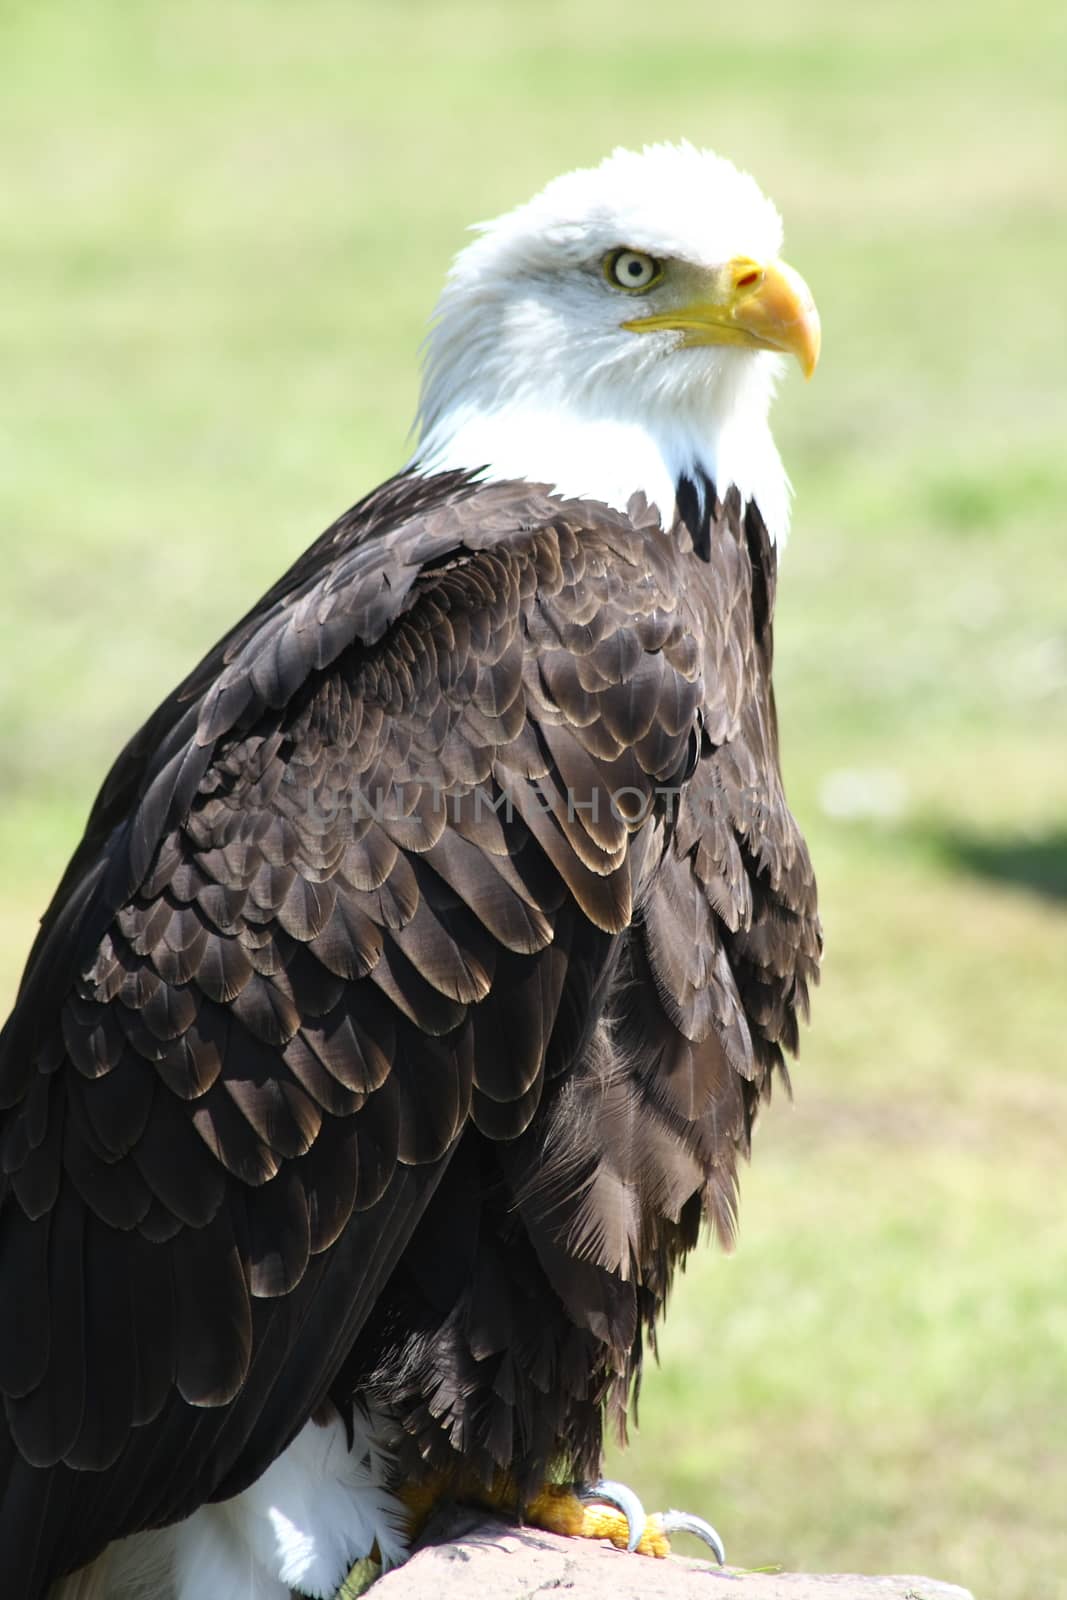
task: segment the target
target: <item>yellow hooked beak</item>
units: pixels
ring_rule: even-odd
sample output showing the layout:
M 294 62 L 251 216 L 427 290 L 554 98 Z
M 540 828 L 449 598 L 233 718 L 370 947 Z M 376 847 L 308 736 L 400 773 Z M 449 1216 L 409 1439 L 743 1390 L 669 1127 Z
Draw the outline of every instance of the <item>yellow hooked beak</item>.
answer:
M 673 309 L 625 321 L 621 326 L 637 333 L 665 330 L 681 332 L 683 348 L 712 345 L 729 345 L 778 351 L 795 356 L 806 378 L 811 378 L 819 357 L 821 341 L 820 319 L 810 291 L 799 273 L 782 261 L 765 264 L 740 256 L 711 272 L 689 269 L 684 288 L 693 290 L 693 298 Z

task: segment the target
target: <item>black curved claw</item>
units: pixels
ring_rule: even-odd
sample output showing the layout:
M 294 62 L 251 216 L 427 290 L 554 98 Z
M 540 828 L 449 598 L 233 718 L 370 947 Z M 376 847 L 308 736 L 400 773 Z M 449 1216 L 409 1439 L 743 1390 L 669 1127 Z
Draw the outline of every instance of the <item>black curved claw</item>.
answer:
M 602 1503 L 615 1506 L 626 1518 L 629 1532 L 627 1548 L 631 1553 L 636 1549 L 643 1533 L 647 1519 L 642 1503 L 636 1493 L 626 1485 L 618 1481 L 603 1479 L 592 1485 L 582 1486 L 576 1490 L 577 1498 L 584 1503 Z
M 719 1534 L 707 1521 L 692 1514 L 671 1509 L 659 1514 L 659 1521 L 664 1532 L 668 1534 L 682 1531 L 692 1534 L 703 1541 L 713 1552 L 720 1566 L 725 1565 L 725 1549 Z

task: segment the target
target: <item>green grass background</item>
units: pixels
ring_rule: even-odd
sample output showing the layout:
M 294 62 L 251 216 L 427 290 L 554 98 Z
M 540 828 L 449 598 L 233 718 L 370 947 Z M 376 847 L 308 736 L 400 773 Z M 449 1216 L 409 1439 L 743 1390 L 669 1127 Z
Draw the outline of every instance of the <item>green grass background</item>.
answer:
M 597 159 L 615 144 L 684 136 L 718 148 L 755 172 L 785 213 L 789 256 L 812 283 L 824 318 L 824 362 L 810 388 L 791 377 L 778 402 L 778 433 L 798 494 L 781 587 L 777 666 L 788 786 L 820 871 L 828 956 L 790 1106 L 781 1094 L 760 1127 L 735 1256 L 702 1250 L 677 1289 L 630 1456 L 613 1460 L 651 1504 L 683 1504 L 716 1520 L 736 1561 L 805 1568 L 926 1571 L 1001 1600 L 1063 1600 L 1067 1592 L 1067 1089 L 1063 1043 L 1067 884 L 1067 556 L 1067 11 L 1055 0 L 994 3 L 630 4 L 184 0 L 184 4 L 0 0 L 0 641 L 0 1001 L 11 995 L 35 925 L 116 747 L 195 658 L 332 516 L 401 462 L 417 389 L 416 347 L 444 270 L 467 222 L 510 206 L 561 169 Z

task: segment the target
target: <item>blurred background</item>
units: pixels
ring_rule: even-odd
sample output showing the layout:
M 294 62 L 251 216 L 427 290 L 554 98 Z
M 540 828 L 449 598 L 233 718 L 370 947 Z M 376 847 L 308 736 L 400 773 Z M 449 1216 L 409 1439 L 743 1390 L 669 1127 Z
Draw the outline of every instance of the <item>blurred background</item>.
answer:
M 794 1085 L 764 1116 L 744 1186 L 738 1251 L 701 1250 L 678 1287 L 644 1395 L 635 1447 L 610 1463 L 653 1505 L 683 1505 L 715 1520 L 735 1562 L 818 1569 L 926 1572 L 1005 1600 L 1067 1597 L 1067 1079 L 1063 1045 L 1067 916 L 1067 11 L 1058 0 L 860 7 L 845 0 L 640 6 L 581 0 L 521 7 L 453 0 L 183 0 L 183 4 L 2 0 L 0 130 L 0 1011 L 6 1010 L 34 930 L 113 754 L 168 688 L 324 525 L 405 459 L 423 325 L 466 224 L 513 205 L 562 169 L 595 161 L 617 144 L 687 136 L 751 169 L 785 214 L 788 256 L 812 284 L 824 321 L 824 362 L 810 387 L 791 376 L 777 403 L 777 432 L 798 496 L 780 587 L 777 672 L 787 785 L 820 874 L 828 958 Z

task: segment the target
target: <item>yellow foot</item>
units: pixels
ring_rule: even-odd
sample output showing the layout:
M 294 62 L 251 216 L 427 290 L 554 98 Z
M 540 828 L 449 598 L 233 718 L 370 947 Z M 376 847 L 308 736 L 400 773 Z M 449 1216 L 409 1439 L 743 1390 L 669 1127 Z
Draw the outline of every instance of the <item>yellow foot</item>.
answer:
M 358 1600 L 382 1574 L 382 1564 L 368 1556 L 357 1561 L 350 1571 L 333 1600 Z
M 669 1533 L 679 1531 L 692 1532 L 710 1547 L 721 1565 L 726 1561 L 722 1542 L 713 1528 L 701 1519 L 674 1511 L 647 1516 L 637 1496 L 625 1485 L 605 1480 L 590 1487 L 577 1490 L 566 1486 L 547 1484 L 524 1509 L 525 1520 L 546 1530 L 568 1536 L 610 1540 L 616 1547 L 659 1558 L 667 1556 L 671 1549 Z
M 609 1540 L 619 1549 L 633 1549 L 642 1554 L 664 1558 L 670 1551 L 669 1542 L 661 1530 L 654 1526 L 656 1519 L 644 1519 L 644 1526 L 638 1530 L 637 1544 L 631 1544 L 632 1535 L 631 1522 L 626 1512 L 613 1503 L 583 1502 L 571 1487 L 547 1484 L 524 1509 L 524 1520 L 549 1531 L 567 1536 Z

